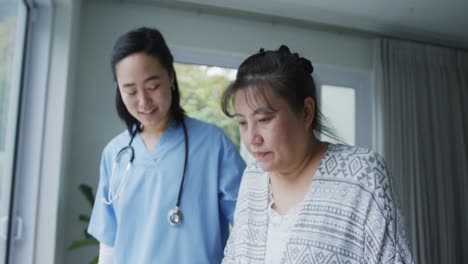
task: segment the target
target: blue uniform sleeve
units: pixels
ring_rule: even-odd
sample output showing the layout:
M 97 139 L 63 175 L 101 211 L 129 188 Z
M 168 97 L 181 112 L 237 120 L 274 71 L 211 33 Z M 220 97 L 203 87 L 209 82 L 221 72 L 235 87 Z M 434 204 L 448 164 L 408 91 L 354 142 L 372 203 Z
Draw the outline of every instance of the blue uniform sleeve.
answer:
M 100 242 L 112 247 L 114 246 L 115 235 L 117 226 L 116 218 L 113 205 L 108 205 L 104 203 L 103 198 L 107 199 L 107 195 L 109 188 L 109 184 L 112 162 L 111 158 L 104 151 L 102 156 L 100 168 L 100 177 L 98 187 L 92 212 L 90 221 L 88 227 L 88 232 Z
M 219 198 L 222 212 L 229 221 L 232 226 L 234 219 L 234 214 L 241 178 L 246 165 L 238 150 L 229 138 L 223 133 L 222 136 L 222 143 L 223 147 L 222 154 L 219 165 L 219 170 L 221 173 L 219 181 Z

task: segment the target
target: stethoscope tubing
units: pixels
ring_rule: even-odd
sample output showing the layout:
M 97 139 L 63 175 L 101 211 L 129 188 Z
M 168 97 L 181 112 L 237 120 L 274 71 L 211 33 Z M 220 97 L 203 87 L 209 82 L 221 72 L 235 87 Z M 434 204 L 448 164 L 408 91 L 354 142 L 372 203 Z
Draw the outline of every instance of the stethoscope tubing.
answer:
M 131 134 L 131 138 L 127 146 L 126 146 L 119 151 L 116 156 L 112 168 L 109 186 L 109 189 L 107 195 L 107 201 L 105 197 L 102 199 L 105 204 L 108 205 L 112 204 L 114 201 L 118 199 L 121 190 L 124 185 L 127 178 L 130 172 L 133 162 L 135 155 L 133 147 L 131 145 L 137 132 L 138 132 L 138 125 Z M 119 185 L 115 194 L 112 194 L 113 186 L 114 182 L 113 182 L 117 165 L 118 164 L 120 155 L 126 151 L 129 150 L 130 152 L 130 158 L 125 171 L 124 176 L 122 179 L 121 183 Z
M 188 134 L 187 130 L 186 125 L 184 120 L 182 120 L 182 124 L 183 128 L 184 136 L 185 153 L 184 162 L 183 172 L 181 182 L 179 188 L 178 196 L 176 206 L 176 208 L 177 212 L 179 207 L 180 207 L 181 199 L 183 191 L 183 187 L 185 179 L 187 165 L 188 159 L 188 154 L 189 148 L 188 150 L 189 142 Z
M 133 161 L 135 157 L 134 149 L 131 145 L 138 131 L 138 127 L 137 125 L 132 133 L 131 138 L 127 146 L 123 147 L 117 154 L 113 166 L 111 174 L 108 193 L 107 198 L 102 198 L 103 202 L 107 205 L 114 203 L 119 197 L 119 195 L 127 179 L 132 167 Z M 184 136 L 185 154 L 183 172 L 179 188 L 177 200 L 175 210 L 171 210 L 170 212 L 174 212 L 182 216 L 179 210 L 181 202 L 183 191 L 183 187 L 185 180 L 188 159 L 189 145 L 189 140 L 186 125 L 184 120 L 182 120 L 182 124 L 183 128 Z M 112 194 L 113 186 L 113 181 L 117 164 L 119 160 L 120 155 L 127 150 L 130 150 L 131 155 L 125 171 L 124 177 L 119 185 L 115 194 Z M 171 219 L 169 223 L 172 223 Z

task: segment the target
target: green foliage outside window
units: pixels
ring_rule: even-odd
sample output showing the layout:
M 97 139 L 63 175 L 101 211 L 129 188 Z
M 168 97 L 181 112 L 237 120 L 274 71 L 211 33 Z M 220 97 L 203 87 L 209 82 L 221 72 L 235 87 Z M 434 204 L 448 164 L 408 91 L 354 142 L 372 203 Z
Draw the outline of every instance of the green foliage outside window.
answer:
M 221 94 L 235 76 L 236 70 L 223 68 L 198 65 L 192 65 L 175 63 L 175 65 L 180 91 L 181 89 L 181 104 L 189 116 L 212 123 L 222 128 L 239 149 L 240 143 L 240 137 L 237 126 L 234 120 L 225 116 L 222 112 L 220 106 L 220 98 Z
M 11 62 L 13 58 L 14 51 L 15 25 L 15 17 L 11 17 L 1 18 L 0 16 L 0 151 L 4 151 L 5 145 L 6 127 L 8 111 L 8 101 L 7 99 L 9 94 L 8 92 L 11 73 Z

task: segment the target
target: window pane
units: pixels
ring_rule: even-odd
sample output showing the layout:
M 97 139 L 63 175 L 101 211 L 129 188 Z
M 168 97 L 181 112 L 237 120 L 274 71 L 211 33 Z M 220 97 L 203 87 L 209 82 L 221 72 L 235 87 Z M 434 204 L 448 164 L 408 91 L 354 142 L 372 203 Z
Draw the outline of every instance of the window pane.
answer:
M 355 137 L 356 129 L 355 125 L 356 121 L 355 114 L 356 109 L 355 100 L 355 89 L 346 87 L 333 86 L 327 85 L 321 85 L 321 110 L 325 117 L 326 124 L 333 129 L 337 136 L 349 145 L 355 145 Z M 322 139 L 332 142 L 336 142 L 336 141 L 325 136 Z
M 234 120 L 225 116 L 221 110 L 219 101 L 221 94 L 230 82 L 234 80 L 238 70 L 211 66 L 175 63 L 175 68 L 179 85 L 181 92 L 181 105 L 189 116 L 215 124 L 223 129 L 225 133 L 229 136 L 239 149 L 240 138 L 237 126 Z
M 22 49 L 22 39 L 18 38 L 19 34 L 22 30 L 21 26 L 18 22 L 22 11 L 22 1 L 10 1 L 0 1 L 0 258 L 5 259 L 7 236 L 8 219 L 10 201 L 13 163 L 18 112 L 20 70 L 20 66 Z

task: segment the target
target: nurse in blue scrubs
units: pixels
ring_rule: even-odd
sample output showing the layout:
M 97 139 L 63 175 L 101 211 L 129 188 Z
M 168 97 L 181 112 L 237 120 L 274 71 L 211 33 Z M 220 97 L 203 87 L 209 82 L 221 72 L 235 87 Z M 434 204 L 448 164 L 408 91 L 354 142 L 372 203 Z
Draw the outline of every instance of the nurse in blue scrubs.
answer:
M 100 263 L 220 263 L 229 232 L 229 223 L 233 223 L 233 215 L 241 177 L 245 164 L 232 142 L 218 127 L 186 116 L 179 102 L 180 98 L 176 75 L 173 65 L 173 57 L 161 33 L 153 28 L 138 28 L 121 36 L 114 46 L 111 62 L 113 74 L 117 84 L 116 103 L 118 116 L 125 122 L 127 129 L 109 142 L 102 154 L 99 185 L 88 230 L 100 243 Z

